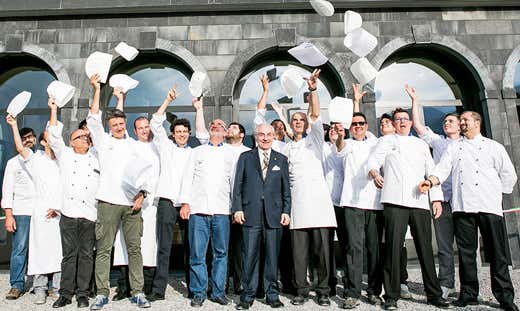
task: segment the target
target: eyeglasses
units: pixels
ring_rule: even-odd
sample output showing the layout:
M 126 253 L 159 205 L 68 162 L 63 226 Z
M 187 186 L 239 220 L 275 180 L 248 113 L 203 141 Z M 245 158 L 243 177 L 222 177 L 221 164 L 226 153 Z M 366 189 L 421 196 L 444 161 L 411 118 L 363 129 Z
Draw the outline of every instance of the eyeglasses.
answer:
M 410 119 L 406 118 L 398 118 L 394 119 L 394 122 L 398 122 L 403 123 L 410 121 Z
M 89 135 L 87 134 L 83 134 L 85 135 L 80 135 L 73 138 L 72 137 L 72 141 L 78 140 L 79 139 L 83 139 L 87 140 L 89 139 Z
M 21 140 L 24 141 L 29 140 L 35 138 L 35 136 L 31 134 L 21 137 Z
M 363 126 L 368 123 L 364 121 L 360 121 L 358 122 L 353 122 L 352 121 L 351 126 Z

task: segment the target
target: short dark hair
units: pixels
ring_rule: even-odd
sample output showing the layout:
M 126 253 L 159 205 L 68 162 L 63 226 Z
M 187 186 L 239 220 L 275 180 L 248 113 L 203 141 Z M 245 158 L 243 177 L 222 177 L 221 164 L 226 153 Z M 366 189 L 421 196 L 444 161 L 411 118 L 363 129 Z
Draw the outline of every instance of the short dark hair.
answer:
M 78 125 L 78 129 L 83 129 L 87 126 L 87 122 L 86 119 L 82 120 Z
M 409 112 L 405 109 L 400 107 L 395 109 L 392 112 L 392 120 L 396 119 L 395 118 L 395 115 L 398 113 L 405 113 L 409 115 L 407 116 L 410 116 Z
M 237 125 L 239 128 L 239 132 L 245 136 L 246 134 L 246 133 L 245 129 L 243 125 L 237 122 L 233 122 L 229 123 L 228 129 L 231 125 Z
M 147 120 L 148 122 L 148 118 L 144 116 L 140 116 L 134 120 L 134 129 L 136 129 L 136 123 L 141 120 Z
M 287 130 L 285 123 L 280 119 L 275 119 L 270 123 L 272 127 L 273 125 L 274 127 L 274 123 L 277 122 L 281 122 L 283 126 L 284 130 L 284 131 L 288 131 Z
M 363 113 L 359 112 L 354 112 L 352 118 L 353 116 L 353 118 L 357 116 L 362 117 L 363 117 L 363 118 L 366 123 L 366 117 Z
M 322 124 L 324 131 L 324 139 L 326 142 L 330 142 L 330 138 L 329 131 L 331 127 L 329 124 L 324 123 Z
M 122 111 L 118 109 L 109 109 L 111 110 L 107 110 L 106 116 L 106 120 L 109 121 L 110 119 L 117 118 L 122 118 L 126 120 L 126 114 Z
M 191 132 L 191 128 L 189 120 L 188 120 L 184 118 L 177 118 L 173 123 L 170 127 L 170 132 L 174 132 L 176 126 L 183 126 L 189 129 L 187 130 L 190 132 Z
M 173 124 L 178 117 L 174 114 L 170 112 L 166 112 L 166 120 L 171 124 Z
M 24 127 L 19 130 L 19 133 L 21 137 L 28 135 L 29 134 L 33 134 L 31 135 L 36 136 L 33 129 L 28 127 Z
M 460 119 L 460 114 L 456 112 L 452 112 L 445 114 L 443 119 L 444 121 L 447 117 L 452 116 L 458 119 Z
M 379 122 L 381 123 L 383 119 L 387 119 L 392 121 L 393 119 L 393 117 L 388 113 L 383 113 L 380 118 L 380 121 Z

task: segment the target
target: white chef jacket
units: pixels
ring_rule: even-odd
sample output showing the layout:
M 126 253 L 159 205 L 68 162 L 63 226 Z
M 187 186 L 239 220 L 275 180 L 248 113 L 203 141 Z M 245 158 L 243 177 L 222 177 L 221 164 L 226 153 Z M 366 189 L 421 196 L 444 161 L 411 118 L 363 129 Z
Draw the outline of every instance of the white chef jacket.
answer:
M 62 181 L 63 204 L 58 209 L 62 215 L 72 218 L 83 218 L 94 222 L 97 218 L 97 204 L 95 197 L 98 188 L 100 172 L 98 159 L 90 150 L 85 154 L 76 153 L 72 148 L 66 146 L 62 137 L 63 124 L 58 121 L 58 126 L 48 126 L 47 130 L 49 134 L 49 143 L 56 157 Z
M 92 140 L 98 154 L 100 170 L 100 180 L 96 198 L 98 200 L 113 204 L 129 206 L 133 206 L 133 202 L 129 196 L 125 193 L 123 182 L 125 172 L 133 163 L 139 159 L 139 153 L 136 149 L 136 141 L 128 136 L 122 139 L 117 139 L 104 132 L 104 130 L 101 119 L 102 114 L 101 111 L 97 114 L 93 114 L 89 113 L 87 117 L 87 125 L 91 135 Z M 150 188 L 140 189 L 150 192 Z
M 343 157 L 345 170 L 343 186 L 340 205 L 362 209 L 371 210 L 382 210 L 383 208 L 380 202 L 381 191 L 375 185 L 366 172 L 367 172 L 368 159 L 378 142 L 377 138 L 373 136 L 368 136 L 363 140 L 359 141 L 351 138 L 346 140 L 344 150 Z
M 334 206 L 340 206 L 341 193 L 343 188 L 344 172 L 343 153 L 344 153 L 343 149 L 339 154 L 335 145 L 329 142 L 325 142 L 323 146 L 323 166 L 325 177 L 327 184 L 331 197 Z
M 52 218 L 46 218 L 48 209 L 58 209 L 62 203 L 62 185 L 57 161 L 50 159 L 42 150 L 35 153 L 31 152 L 29 156 L 23 164 L 27 168 L 34 183 L 37 193 L 30 224 L 28 262 L 28 266 L 27 275 L 47 274 L 61 271 L 62 251 L 60 229 L 59 224 L 60 220 L 60 216 Z
M 333 205 L 324 175 L 323 166 L 323 158 L 324 132 L 320 116 L 313 123 L 310 119 L 311 129 L 309 134 L 298 142 L 292 141 L 286 144 L 285 153 L 288 157 L 291 194 L 291 216 L 290 229 L 336 227 L 337 225 Z
M 452 212 L 476 213 L 483 212 L 502 216 L 502 193 L 512 193 L 517 180 L 515 169 L 504 147 L 499 143 L 491 139 L 479 135 L 471 139 L 464 138 L 451 144 L 446 150 L 431 175 L 436 176 L 441 183 L 446 180 L 451 173 L 453 195 L 452 200 Z
M 429 127 L 426 127 L 426 132 L 422 135 L 418 136 L 425 141 L 432 149 L 433 153 L 433 160 L 436 165 L 440 160 L 442 155 L 448 146 L 454 141 L 448 137 L 442 136 L 433 132 Z M 443 192 L 445 202 L 450 202 L 452 195 L 452 186 L 451 179 L 449 176 L 442 184 L 441 188 Z
M 368 161 L 367 174 L 371 169 L 379 170 L 383 166 L 384 178 L 384 185 L 382 189 L 381 199 L 381 203 L 389 203 L 406 207 L 430 210 L 427 194 L 423 194 L 419 191 L 418 186 L 432 171 L 434 167 L 434 163 L 428 146 L 425 142 L 418 138 L 413 136 L 403 136 L 396 134 L 382 136 L 378 142 Z M 443 195 L 440 187 L 435 187 L 430 190 L 430 201 L 443 201 Z
M 167 119 L 165 114 L 160 115 L 154 114 L 150 122 L 151 129 L 154 136 L 153 141 L 159 153 L 160 163 L 161 168 L 158 186 L 157 185 L 156 197 L 168 199 L 172 201 L 175 206 L 180 206 L 179 202 L 179 198 L 183 174 L 188 162 L 192 149 L 192 148 L 187 145 L 183 148 L 180 147 L 169 138 L 163 126 L 163 122 Z
M 141 214 L 143 221 L 143 234 L 141 240 L 141 250 L 143 261 L 143 266 L 150 267 L 155 267 L 157 264 L 157 246 L 156 223 L 156 217 L 158 198 L 156 198 L 156 192 L 160 171 L 160 166 L 159 153 L 155 144 L 150 142 L 146 143 L 140 141 L 136 141 L 137 148 L 140 153 L 143 160 L 152 163 L 151 169 L 147 171 L 148 176 L 146 177 L 150 182 L 150 192 L 144 200 L 142 205 Z M 124 236 L 122 233 L 122 226 L 121 224 L 117 233 L 114 244 L 114 265 L 128 265 L 128 256 Z
M 27 170 L 23 164 L 23 158 L 19 155 L 18 155 L 8 160 L 5 168 L 2 189 L 2 196 L 1 205 L 3 209 L 12 209 L 13 215 L 20 216 L 31 216 L 35 202 L 36 190 L 33 182 Z
M 187 167 L 184 173 L 181 190 L 180 202 L 190 204 L 190 214 L 219 215 L 229 215 L 230 211 L 232 184 L 231 183 L 234 172 L 234 151 L 226 144 L 221 143 L 218 147 L 209 144 L 205 144 L 194 148 L 190 156 Z
M 254 124 L 256 126 L 263 124 L 268 124 L 266 119 L 265 117 L 267 109 L 258 109 L 255 111 Z M 280 141 L 274 138 L 272 146 L 272 149 L 278 152 L 283 153 L 285 150 L 286 141 Z

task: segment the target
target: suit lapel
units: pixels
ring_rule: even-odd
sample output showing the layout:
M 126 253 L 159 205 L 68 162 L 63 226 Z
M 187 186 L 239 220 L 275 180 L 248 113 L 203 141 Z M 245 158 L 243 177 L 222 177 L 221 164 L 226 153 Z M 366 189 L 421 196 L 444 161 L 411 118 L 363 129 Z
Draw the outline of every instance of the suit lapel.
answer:
M 273 150 L 271 150 L 268 167 L 266 175 L 266 177 L 265 182 L 268 179 L 273 168 L 276 164 L 278 160 L 276 155 Z
M 260 179 L 263 179 L 262 174 L 258 149 L 255 148 L 253 153 L 253 157 L 254 165 L 255 166 L 258 173 L 260 177 Z

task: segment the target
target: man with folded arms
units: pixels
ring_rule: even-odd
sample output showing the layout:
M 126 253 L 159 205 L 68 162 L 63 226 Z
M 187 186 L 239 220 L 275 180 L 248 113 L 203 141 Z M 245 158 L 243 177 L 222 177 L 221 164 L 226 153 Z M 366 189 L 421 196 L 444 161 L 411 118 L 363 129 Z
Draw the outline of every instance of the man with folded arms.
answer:
M 392 114 L 396 134 L 387 135 L 382 137 L 369 157 L 367 168 L 370 178 L 374 180 L 376 186 L 382 188 L 381 201 L 384 207 L 386 255 L 385 253 L 383 280 L 385 291 L 385 310 L 397 310 L 397 301 L 400 297 L 400 263 L 407 225 L 410 225 L 411 231 L 418 255 L 428 304 L 443 308 L 449 307 L 449 303 L 441 297 L 442 293 L 436 273 L 432 247 L 431 218 L 428 195 L 419 193 L 417 186 L 419 182 L 433 170 L 434 164 L 428 145 L 420 139 L 409 135 L 412 124 L 408 112 L 398 107 Z M 439 217 L 442 212 L 441 202 L 443 198 L 441 189 L 435 189 L 429 193 L 433 206 L 433 213 L 435 218 Z M 384 178 L 379 172 L 382 166 Z
M 193 149 L 184 173 L 179 201 L 182 205 L 180 213 L 182 219 L 189 219 L 190 269 L 190 282 L 189 289 L 193 296 L 191 307 L 201 307 L 206 297 L 206 292 L 208 284 L 208 273 L 206 263 L 206 256 L 208 244 L 211 239 L 212 253 L 212 264 L 211 277 L 212 287 L 211 300 L 221 305 L 225 305 L 229 303 L 225 295 L 225 284 L 227 272 L 227 261 L 230 225 L 230 214 L 232 183 L 232 176 L 234 167 L 233 152 L 230 147 L 223 142 L 226 134 L 226 125 L 221 119 L 215 119 L 210 123 L 209 134 L 209 142 Z
M 12 233 L 12 247 L 10 259 L 10 289 L 6 296 L 6 300 L 14 300 L 19 298 L 25 291 L 25 276 L 27 269 L 27 259 L 30 223 L 36 192 L 34 184 L 27 170 L 22 167 L 23 159 L 22 155 L 16 155 L 7 162 L 5 169 L 2 190 L 2 198 L 1 205 L 6 215 L 5 224 L 6 231 Z M 34 149 L 36 137 L 32 129 L 24 127 L 19 132 L 24 148 Z
M 174 138 L 175 142 L 169 139 L 163 124 L 166 119 L 166 111 L 169 104 L 176 99 L 177 95 L 176 89 L 172 88 L 155 114 L 153 114 L 150 125 L 153 135 L 153 142 L 159 151 L 159 155 L 161 168 L 156 195 L 159 199 L 157 211 L 157 241 L 158 245 L 157 262 L 157 268 L 152 287 L 152 292 L 148 298 L 153 301 L 165 299 L 165 291 L 168 283 L 170 256 L 171 252 L 174 226 L 177 221 L 181 221 L 179 215 L 181 206 L 179 200 L 182 177 L 186 168 L 190 156 L 193 149 L 188 146 L 188 140 L 190 133 L 190 124 L 188 120 L 184 119 L 176 119 L 171 127 L 171 131 Z M 189 269 L 186 278 L 189 287 L 188 275 Z M 188 244 L 184 246 L 188 249 Z
M 244 289 L 240 297 L 240 303 L 236 306 L 238 310 L 248 309 L 253 304 L 260 277 L 264 279 L 264 290 L 266 294 L 268 304 L 274 308 L 284 307 L 278 298 L 279 293 L 277 281 L 278 263 L 282 230 L 282 225 L 288 225 L 290 220 L 290 190 L 287 157 L 271 149 L 274 136 L 274 130 L 272 126 L 265 124 L 256 126 L 255 137 L 259 147 L 241 154 L 237 164 L 234 187 L 233 204 L 234 219 L 236 223 L 242 225 L 243 235 L 242 249 L 244 253 L 243 264 L 242 283 Z M 264 253 L 263 272 L 259 276 L 260 253 Z
M 359 112 L 354 112 L 350 129 L 350 138 L 345 141 L 341 138 L 336 141 L 337 150 L 343 155 L 344 165 L 344 178 L 340 204 L 342 210 L 338 215 L 344 219 L 337 221 L 344 223 L 344 231 L 342 235 L 345 239 L 343 253 L 346 259 L 345 275 L 343 281 L 345 302 L 342 308 L 349 309 L 354 308 L 360 304 L 363 268 L 363 249 L 365 244 L 367 249 L 368 299 L 371 304 L 378 305 L 382 304 L 381 295 L 383 277 L 381 243 L 384 223 L 383 208 L 380 202 L 380 192 L 366 174 L 366 170 L 368 159 L 378 141 L 374 135 L 367 135 L 368 126 L 366 120 L 365 115 Z
M 79 308 L 89 307 L 88 294 L 91 276 L 94 265 L 95 223 L 97 216 L 97 204 L 95 197 L 99 181 L 99 165 L 96 155 L 90 151 L 90 140 L 88 132 L 81 129 L 74 130 L 70 136 L 69 147 L 65 145 L 62 135 L 63 125 L 57 118 L 57 105 L 50 99 L 50 119 L 48 128 L 49 136 L 49 143 L 57 159 L 63 184 L 63 204 L 60 210 L 61 215 L 60 224 L 63 258 L 61 264 L 62 273 L 58 299 L 53 304 L 53 308 L 59 308 L 71 303 L 72 296 L 76 293 L 77 304 Z
M 100 88 L 99 75 L 95 74 L 91 78 L 90 82 L 94 90 L 94 96 L 87 119 L 87 125 L 97 152 L 100 166 L 100 181 L 96 197 L 98 201 L 98 209 L 96 227 L 97 252 L 96 254 L 95 273 L 98 294 L 95 301 L 91 306 L 91 310 L 100 310 L 108 303 L 110 263 L 111 253 L 116 233 L 121 222 L 128 255 L 130 284 L 132 297 L 131 301 L 141 308 L 151 307 L 143 292 L 143 262 L 141 252 L 141 237 L 143 230 L 141 214 L 141 205 L 150 189 L 140 189 L 134 198 L 129 198 L 128 194 L 123 185 L 125 173 L 139 157 L 139 152 L 136 148 L 136 141 L 126 136 L 126 116 L 122 111 L 115 109 L 107 113 L 108 125 L 111 133 L 105 133 L 99 108 L 99 98 Z
M 424 192 L 428 191 L 432 185 L 437 186 L 451 176 L 453 196 L 452 202 L 454 230 L 459 256 L 460 294 L 458 300 L 453 303 L 459 307 L 478 304 L 479 284 L 477 269 L 476 253 L 478 242 L 477 234 L 479 230 L 484 238 L 484 254 L 490 263 L 491 289 L 501 308 L 508 311 L 515 311 L 519 309 L 514 303 L 514 289 L 510 277 L 507 256 L 507 248 L 505 227 L 502 208 L 502 193 L 512 193 L 517 180 L 515 169 L 504 147 L 499 143 L 491 139 L 486 138 L 481 135 L 481 116 L 477 112 L 467 111 L 461 115 L 460 124 L 463 138 L 451 143 L 441 157 L 440 161 L 427 179 L 419 185 L 420 190 Z

